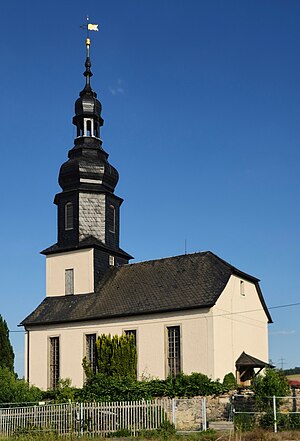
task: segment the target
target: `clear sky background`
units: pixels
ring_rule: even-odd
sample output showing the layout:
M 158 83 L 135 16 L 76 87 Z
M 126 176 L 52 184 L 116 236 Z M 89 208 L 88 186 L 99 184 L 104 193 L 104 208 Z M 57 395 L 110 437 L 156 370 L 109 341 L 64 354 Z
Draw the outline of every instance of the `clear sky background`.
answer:
M 79 27 L 89 13 L 91 22 L 99 23 L 101 32 L 91 34 L 92 85 L 102 103 L 105 123 L 101 135 L 111 163 L 121 172 L 116 194 L 124 198 L 121 215 L 121 246 L 139 261 L 184 254 L 186 240 L 188 252 L 210 250 L 239 268 L 261 279 L 261 285 L 268 307 L 300 302 L 299 198 L 300 122 L 300 2 L 296 0 L 110 0 L 34 1 L 12 0 L 1 4 L 0 52 L 1 56 L 0 84 L 1 170 L 0 176 L 1 196 L 1 297 L 0 312 L 8 322 L 16 356 L 16 370 L 23 375 L 23 334 L 17 326 L 45 297 L 45 258 L 38 252 L 56 242 L 56 206 L 52 203 L 55 193 L 60 191 L 57 181 L 59 169 L 73 143 L 75 132 L 71 121 L 74 114 L 74 103 L 84 84 L 85 34 Z M 274 363 L 285 368 L 299 365 L 300 306 L 269 310 L 275 322 L 270 327 L 270 357 Z

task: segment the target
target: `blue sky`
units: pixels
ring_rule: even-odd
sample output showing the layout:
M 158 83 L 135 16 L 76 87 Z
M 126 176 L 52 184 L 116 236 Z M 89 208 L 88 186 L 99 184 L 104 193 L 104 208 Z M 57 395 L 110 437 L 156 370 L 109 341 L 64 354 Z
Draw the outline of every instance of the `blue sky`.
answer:
M 300 300 L 299 199 L 300 94 L 299 29 L 300 5 L 299 1 L 169 0 L 53 1 L 49 2 L 12 0 L 1 5 L 2 16 L 0 46 L 2 56 L 0 121 L 1 125 L 1 166 L 2 212 L 0 227 L 2 233 L 1 300 L 0 312 L 7 321 L 11 331 L 22 330 L 16 326 L 45 296 L 45 260 L 38 252 L 56 242 L 56 208 L 52 202 L 59 189 L 57 179 L 60 165 L 65 161 L 75 135 L 72 121 L 75 100 L 84 84 L 85 33 L 79 28 L 88 13 L 92 22 L 99 23 L 101 31 L 92 35 L 92 85 L 102 102 L 104 123 L 101 135 L 111 162 L 121 172 L 116 194 L 123 197 L 121 246 L 139 261 L 175 255 L 184 253 L 186 240 L 188 252 L 210 250 L 239 268 L 261 279 L 261 286 L 268 306 L 296 303 Z M 275 323 L 270 326 L 270 357 L 278 366 L 282 357 L 286 367 L 300 365 L 298 347 L 300 328 L 300 306 L 270 310 Z M 23 332 L 11 332 L 15 351 L 17 372 L 23 373 Z

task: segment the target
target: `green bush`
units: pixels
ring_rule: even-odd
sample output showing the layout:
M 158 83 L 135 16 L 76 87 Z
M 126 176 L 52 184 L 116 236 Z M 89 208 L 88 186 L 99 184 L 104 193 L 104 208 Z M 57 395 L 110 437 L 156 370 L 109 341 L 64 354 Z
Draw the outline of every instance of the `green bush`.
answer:
M 273 407 L 273 396 L 280 397 L 286 396 L 290 394 L 290 388 L 287 379 L 282 372 L 271 368 L 266 368 L 264 374 L 258 376 L 254 378 L 252 388 L 255 394 L 256 405 L 258 410 L 265 411 L 272 411 Z M 282 399 L 276 399 L 276 407 L 279 408 L 282 402 Z
M 298 430 L 300 429 L 300 415 L 298 414 L 282 414 L 278 413 L 277 416 L 277 429 L 281 431 Z M 261 416 L 259 420 L 259 424 L 261 428 L 266 429 L 273 429 L 274 425 L 274 416 L 273 412 L 267 412 L 267 413 Z
M 143 385 L 129 377 L 111 377 L 99 373 L 88 379 L 81 392 L 81 400 L 86 401 L 125 401 L 147 399 L 151 398 L 147 392 L 146 387 L 144 391 Z
M 55 389 L 51 389 L 42 392 L 43 400 L 50 400 L 56 403 L 61 403 L 74 402 L 78 401 L 81 394 L 81 389 L 76 388 L 71 386 L 71 381 L 68 377 L 67 379 L 58 379 L 57 385 Z
M 125 401 L 147 399 L 152 399 L 156 397 L 190 397 L 197 396 L 218 395 L 227 390 L 219 381 L 213 381 L 203 374 L 198 373 L 194 373 L 190 375 L 181 374 L 174 378 L 168 378 L 165 380 L 148 380 L 139 381 L 135 380 L 131 377 L 110 377 L 99 373 L 87 379 L 86 383 L 81 391 L 79 398 L 83 401 Z
M 202 396 L 213 395 L 217 395 L 222 393 L 226 390 L 221 383 L 217 381 L 213 381 L 205 375 L 200 373 L 193 373 L 190 375 L 186 375 L 182 373 L 174 378 L 168 378 L 165 382 L 167 388 L 165 396 L 174 397 L 190 397 L 202 395 Z
M 223 382 L 223 386 L 229 390 L 235 390 L 237 387 L 237 383 L 234 374 L 231 372 L 224 376 Z
M 237 431 L 244 432 L 253 430 L 255 427 L 255 423 L 256 423 L 254 415 L 246 413 L 242 413 L 238 414 L 234 414 L 234 429 Z
M 176 434 L 176 430 L 174 425 L 167 420 L 162 423 L 162 424 L 158 429 L 148 430 L 144 430 L 139 432 L 139 437 L 147 439 L 159 439 L 166 440 Z
M 41 390 L 34 386 L 30 386 L 26 381 L 22 379 L 18 379 L 16 375 L 7 368 L 0 368 L 0 403 L 17 403 L 36 402 L 41 400 L 42 394 Z

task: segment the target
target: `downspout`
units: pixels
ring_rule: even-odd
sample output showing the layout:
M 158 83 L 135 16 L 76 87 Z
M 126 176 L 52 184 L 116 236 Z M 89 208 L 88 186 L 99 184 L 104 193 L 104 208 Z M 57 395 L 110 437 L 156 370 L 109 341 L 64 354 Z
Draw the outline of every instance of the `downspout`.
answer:
M 30 365 L 29 360 L 30 344 L 30 339 L 29 330 L 26 330 L 27 336 L 27 358 L 26 362 L 27 368 L 27 379 L 26 379 L 29 384 L 29 377 L 30 379 L 29 373 L 29 369 Z

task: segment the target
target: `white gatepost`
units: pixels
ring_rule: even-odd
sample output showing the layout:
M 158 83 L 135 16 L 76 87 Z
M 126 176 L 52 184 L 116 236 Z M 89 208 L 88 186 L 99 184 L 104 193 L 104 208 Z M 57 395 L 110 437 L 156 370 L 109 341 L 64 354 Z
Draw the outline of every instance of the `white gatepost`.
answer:
M 207 430 L 207 421 L 206 404 L 206 397 L 203 397 L 202 400 L 202 430 L 205 431 Z
M 172 398 L 172 423 L 176 429 L 176 399 L 174 398 Z
M 274 394 L 273 399 L 273 405 L 274 421 L 274 432 L 277 433 L 277 418 L 276 403 L 276 397 Z

